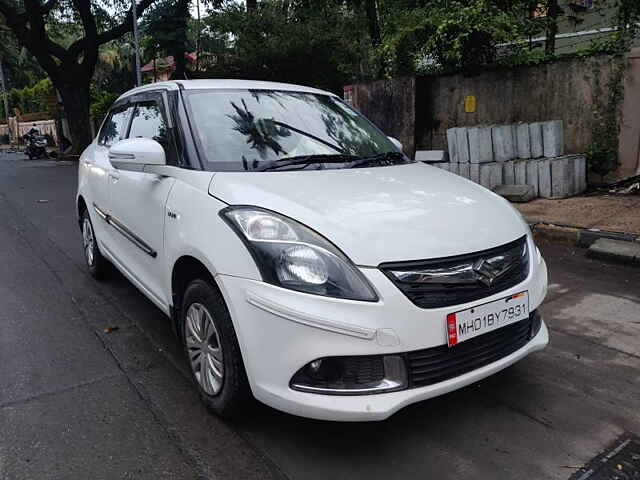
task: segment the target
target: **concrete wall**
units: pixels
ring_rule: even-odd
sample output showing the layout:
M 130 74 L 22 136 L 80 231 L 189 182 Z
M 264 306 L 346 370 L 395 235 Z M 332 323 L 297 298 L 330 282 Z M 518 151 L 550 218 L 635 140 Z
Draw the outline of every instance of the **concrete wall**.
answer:
M 446 146 L 446 129 L 456 126 L 469 126 L 487 124 L 506 124 L 520 122 L 529 123 L 550 120 L 563 120 L 565 132 L 565 151 L 569 153 L 583 153 L 591 142 L 593 94 L 596 72 L 600 75 L 602 84 L 606 85 L 610 67 L 608 56 L 585 60 L 565 60 L 538 66 L 509 69 L 487 69 L 476 75 L 466 75 L 462 74 L 426 77 L 419 80 L 418 87 L 424 90 L 418 110 L 418 117 L 423 127 L 416 130 L 417 146 L 426 149 L 438 149 Z M 477 98 L 477 110 L 473 113 L 465 113 L 464 98 L 470 94 Z
M 16 122 L 14 117 L 9 117 L 9 125 L 6 124 L 0 124 L 0 136 L 5 135 L 9 133 L 9 126 L 11 127 L 11 135 L 14 142 L 18 139 L 18 143 L 22 143 L 22 137 L 35 125 L 42 135 L 51 135 L 56 143 L 59 142 L 54 120 L 45 120 L 21 122 Z
M 381 80 L 366 84 L 354 85 L 352 91 L 354 107 L 358 109 L 384 131 L 387 135 L 395 137 L 403 143 L 405 153 L 413 157 L 415 149 L 416 101 L 416 79 L 412 77 L 406 77 L 389 80 Z
M 625 97 L 622 109 L 622 117 L 620 127 L 620 132 L 619 159 L 620 165 L 617 176 L 623 178 L 635 175 L 640 175 L 640 48 L 636 48 L 630 53 L 629 60 L 628 73 L 625 84 Z
M 582 59 L 564 59 L 553 63 L 527 67 L 486 69 L 476 74 L 437 75 L 413 79 L 405 78 L 354 85 L 354 105 L 390 135 L 396 136 L 404 143 L 406 153 L 413 154 L 414 150 L 447 150 L 446 130 L 453 127 L 562 120 L 564 126 L 565 152 L 569 154 L 585 153 L 592 141 L 596 88 L 599 81 L 602 90 L 606 89 L 611 69 L 610 59 L 607 55 Z M 638 147 L 640 143 L 640 54 L 637 50 L 628 76 L 621 139 L 621 167 L 614 177 L 627 176 L 638 169 Z M 470 113 L 465 112 L 465 96 L 476 96 L 476 112 Z

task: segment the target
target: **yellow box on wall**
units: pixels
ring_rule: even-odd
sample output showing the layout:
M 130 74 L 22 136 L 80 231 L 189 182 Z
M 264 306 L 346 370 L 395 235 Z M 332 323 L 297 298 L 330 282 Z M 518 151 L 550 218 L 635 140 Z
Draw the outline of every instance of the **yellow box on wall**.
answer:
M 465 112 L 468 113 L 474 113 L 476 112 L 477 102 L 476 97 L 473 95 L 467 95 L 469 96 L 465 96 L 464 103 Z

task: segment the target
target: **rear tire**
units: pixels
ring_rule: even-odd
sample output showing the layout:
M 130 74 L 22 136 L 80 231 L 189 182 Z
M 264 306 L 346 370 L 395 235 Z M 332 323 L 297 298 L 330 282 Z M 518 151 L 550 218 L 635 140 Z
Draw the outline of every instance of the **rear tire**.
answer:
M 100 252 L 93 227 L 88 211 L 85 209 L 82 214 L 81 223 L 83 242 L 83 249 L 86 263 L 90 274 L 95 278 L 99 280 L 105 279 L 107 276 L 109 268 L 109 262 L 104 258 Z
M 231 418 L 247 410 L 253 400 L 246 374 L 240 349 L 235 330 L 228 310 L 220 292 L 210 283 L 203 279 L 196 279 L 189 284 L 184 293 L 180 313 L 180 325 L 184 349 L 190 368 L 192 378 L 198 390 L 200 397 L 209 410 L 224 418 Z

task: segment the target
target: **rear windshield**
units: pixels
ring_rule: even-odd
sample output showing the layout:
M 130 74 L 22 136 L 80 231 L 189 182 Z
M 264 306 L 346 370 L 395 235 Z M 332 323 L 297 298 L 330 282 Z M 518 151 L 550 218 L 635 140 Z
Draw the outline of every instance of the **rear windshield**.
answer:
M 271 90 L 201 90 L 184 92 L 197 142 L 206 169 L 212 171 L 251 171 L 260 170 L 266 165 L 283 160 L 308 156 L 336 156 L 343 155 L 355 158 L 364 158 L 397 151 L 393 143 L 369 121 L 338 98 L 327 95 Z M 323 165 L 323 168 L 345 168 L 338 162 Z

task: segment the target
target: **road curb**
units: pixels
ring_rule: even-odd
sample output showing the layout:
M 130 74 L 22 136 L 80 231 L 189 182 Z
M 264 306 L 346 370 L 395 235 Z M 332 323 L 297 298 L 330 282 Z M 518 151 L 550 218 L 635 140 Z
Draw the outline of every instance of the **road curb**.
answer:
M 572 226 L 555 224 L 543 222 L 530 222 L 531 229 L 535 236 L 550 241 L 574 245 L 583 248 L 588 248 L 592 245 L 599 239 L 606 239 L 619 241 L 640 243 L 640 235 L 621 232 L 617 232 L 594 229 L 590 229 Z
M 587 257 L 611 262 L 618 263 L 640 267 L 640 242 L 629 242 L 600 238 L 586 251 Z

